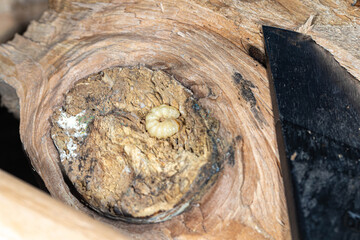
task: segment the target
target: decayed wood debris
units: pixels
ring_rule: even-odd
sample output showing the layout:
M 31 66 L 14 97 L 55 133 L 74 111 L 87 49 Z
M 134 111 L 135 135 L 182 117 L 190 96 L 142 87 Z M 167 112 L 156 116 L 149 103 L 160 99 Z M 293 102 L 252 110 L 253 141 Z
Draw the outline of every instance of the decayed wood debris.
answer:
M 22 141 L 34 167 L 44 180 L 49 190 L 54 197 L 99 219 L 126 231 L 131 238 L 180 239 L 203 238 L 216 239 L 290 239 L 289 226 L 277 150 L 268 81 L 266 71 L 261 25 L 270 25 L 294 30 L 300 29 L 310 35 L 320 44 L 331 52 L 335 57 L 351 74 L 360 80 L 359 31 L 359 8 L 352 0 L 342 1 L 329 0 L 323 1 L 299 0 L 253 1 L 203 0 L 165 1 L 88 1 L 54 0 L 49 3 L 50 8 L 40 20 L 31 24 L 24 36 L 16 36 L 14 40 L 0 46 L 0 78 L 16 92 L 20 106 L 20 130 Z M 64 97 L 79 81 L 106 69 L 129 66 L 147 66 L 154 71 L 163 71 L 172 76 L 183 86 L 191 91 L 194 98 L 201 108 L 211 112 L 211 117 L 218 121 L 219 127 L 217 133 L 226 143 L 223 149 L 224 163 L 217 179 L 198 201 L 194 202 L 185 212 L 165 222 L 147 225 L 128 223 L 102 216 L 87 207 L 73 195 L 63 177 L 58 150 L 51 137 L 51 119 L 57 119 L 53 114 L 63 107 Z M 118 120 L 100 115 L 89 127 L 89 136 L 101 132 L 105 123 Z M 91 141 L 95 144 L 104 144 L 95 137 Z M 68 174 L 76 188 L 76 181 Z
M 226 145 L 216 133 L 218 129 L 217 121 L 210 116 L 210 112 L 202 109 L 188 90 L 175 80 L 162 71 L 153 71 L 147 68 L 136 68 L 117 68 L 107 69 L 79 81 L 66 96 L 63 106 L 55 112 L 52 118 L 53 126 L 51 130 L 52 137 L 60 155 L 60 160 L 65 174 L 89 206 L 111 218 L 132 222 L 157 222 L 167 220 L 188 208 L 192 202 L 200 197 L 214 180 L 215 176 L 222 168 L 222 148 Z M 180 115 L 173 124 L 179 125 L 175 134 L 165 138 L 160 138 L 150 135 L 147 128 L 149 112 L 162 111 L 161 117 L 153 124 L 159 124 L 166 119 L 170 106 Z M 157 132 L 163 131 L 162 126 L 155 127 Z

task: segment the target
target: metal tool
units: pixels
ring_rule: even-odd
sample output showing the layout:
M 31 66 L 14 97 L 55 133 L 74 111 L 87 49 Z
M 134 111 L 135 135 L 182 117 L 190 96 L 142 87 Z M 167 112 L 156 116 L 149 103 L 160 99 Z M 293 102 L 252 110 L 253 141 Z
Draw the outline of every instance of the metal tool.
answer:
M 295 32 L 267 26 L 263 26 L 263 30 L 267 57 L 267 65 L 270 81 L 280 158 L 285 187 L 293 239 L 315 240 L 319 239 L 330 240 L 334 239 L 349 240 L 360 239 L 360 83 L 339 64 L 330 53 L 316 43 L 308 36 Z

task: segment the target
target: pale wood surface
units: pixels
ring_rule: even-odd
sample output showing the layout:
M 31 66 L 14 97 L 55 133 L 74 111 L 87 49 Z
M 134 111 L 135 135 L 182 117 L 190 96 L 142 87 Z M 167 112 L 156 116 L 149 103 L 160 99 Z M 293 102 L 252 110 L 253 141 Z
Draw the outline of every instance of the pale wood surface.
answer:
M 35 20 L 39 19 L 41 15 L 47 8 L 47 0 L 0 0 L 0 42 L 4 42 L 9 40 L 13 38 L 15 33 L 25 31 L 27 26 L 31 20 Z
M 30 239 L 43 240 L 70 239 L 83 240 L 115 239 L 119 240 L 124 239 L 129 239 L 120 232 L 95 220 L 88 216 L 54 199 L 42 192 L 12 176 L 0 170 L 0 239 L 7 240 L 25 240 Z
M 10 40 L 14 37 L 16 33 L 23 32 L 25 31 L 30 22 L 30 21 L 39 19 L 42 14 L 47 8 L 48 5 L 46 0 L 0 0 L 0 44 Z M 0 79 L 0 85 L 1 105 L 7 108 L 9 112 L 13 113 L 19 119 L 19 102 L 15 90 L 6 84 Z
M 39 21 L 32 23 L 25 34 L 0 47 L 0 78 L 17 90 L 19 98 L 21 123 L 20 130 L 22 140 L 35 168 L 41 176 L 54 197 L 125 231 L 132 237 L 163 239 L 195 239 L 201 236 L 206 239 L 290 239 L 289 225 L 276 143 L 272 109 L 266 70 L 261 64 L 264 54 L 261 26 L 263 24 L 304 31 L 330 51 L 346 69 L 359 79 L 359 41 L 354 41 L 359 33 L 359 8 L 351 5 L 352 1 L 313 1 L 309 0 L 273 1 L 137 1 L 79 1 L 50 1 L 51 10 L 47 11 Z M 72 195 L 64 182 L 58 164 L 58 154 L 49 136 L 50 123 L 49 119 L 53 111 L 63 101 L 63 96 L 77 80 L 107 67 L 132 65 L 143 64 L 156 69 L 162 69 L 173 75 L 199 98 L 202 105 L 210 110 L 221 123 L 220 132 L 228 141 L 236 143 L 234 164 L 226 164 L 217 183 L 202 200 L 189 211 L 169 221 L 160 224 L 142 225 L 133 225 L 106 219 L 89 211 Z M 343 32 L 347 37 L 339 40 L 334 32 Z M 311 15 L 315 16 L 312 22 L 305 24 Z M 234 81 L 237 72 L 243 77 Z

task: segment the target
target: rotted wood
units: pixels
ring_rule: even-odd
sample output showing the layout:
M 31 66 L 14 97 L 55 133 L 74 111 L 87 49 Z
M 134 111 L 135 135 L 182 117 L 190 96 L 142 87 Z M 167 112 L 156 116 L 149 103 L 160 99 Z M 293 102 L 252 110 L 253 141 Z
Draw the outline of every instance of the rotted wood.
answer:
M 17 91 L 20 108 L 20 132 L 22 141 L 35 169 L 43 179 L 52 196 L 102 221 L 112 224 L 133 238 L 178 239 L 195 239 L 201 236 L 206 239 L 290 239 L 289 225 L 276 143 L 270 96 L 266 71 L 261 25 L 266 24 L 305 32 L 330 51 L 343 66 L 360 80 L 359 42 L 353 40 L 358 38 L 359 8 L 350 1 L 338 3 L 334 1 L 248 1 L 102 1 L 63 1 L 49 1 L 50 10 L 44 13 L 40 20 L 31 24 L 24 36 L 16 36 L 14 40 L 0 46 L 0 79 Z M 64 167 L 69 166 L 60 160 L 62 148 L 67 155 L 72 148 L 69 138 L 53 143 L 51 129 L 58 121 L 56 113 L 59 109 L 66 110 L 66 100 L 77 82 L 86 80 L 93 74 L 112 75 L 116 67 L 123 69 L 150 69 L 145 71 L 159 72 L 172 78 L 189 92 L 187 98 L 193 98 L 201 109 L 218 122 L 216 133 L 220 140 L 219 167 L 214 181 L 204 187 L 205 191 L 201 194 L 195 194 L 186 210 L 173 215 L 170 220 L 151 224 L 135 224 L 104 215 L 103 202 L 93 197 L 93 202 L 81 200 L 72 189 L 72 184 L 83 197 L 88 190 L 81 191 L 81 186 Z M 121 114 L 121 118 L 135 129 L 141 129 L 146 113 L 157 104 L 175 105 L 179 110 L 183 100 L 172 101 L 172 97 L 164 101 L 144 103 L 134 112 L 137 117 Z M 120 121 L 101 113 L 95 116 L 84 114 L 84 120 L 93 124 L 83 130 L 90 135 L 106 133 L 105 129 L 114 121 L 121 125 Z M 157 211 L 167 211 L 177 207 L 179 202 L 144 215 L 119 211 L 122 217 L 147 217 Z M 185 108 L 180 116 L 184 125 L 196 129 L 186 117 L 192 110 Z M 111 75 L 111 80 L 105 79 L 106 84 L 126 82 Z M 105 205 L 112 202 L 110 214 L 118 214 L 113 201 L 105 201 Z M 151 192 L 140 186 L 137 190 L 145 196 Z M 165 140 L 148 139 L 155 144 L 159 141 L 169 142 L 175 135 Z M 171 202 L 171 198 L 165 196 L 158 201 Z M 93 137 L 93 144 L 99 144 L 98 137 Z M 73 115 L 83 111 L 78 108 Z M 116 113 L 121 106 L 110 113 Z M 141 134 L 146 133 L 146 129 L 142 129 Z
M 165 221 L 182 212 L 196 200 L 200 198 L 215 181 L 223 164 L 223 152 L 232 147 L 217 134 L 219 122 L 212 117 L 210 112 L 203 109 L 189 91 L 173 78 L 162 71 L 153 71 L 145 67 L 123 68 L 115 67 L 90 76 L 76 83 L 74 87 L 66 96 L 63 106 L 53 114 L 52 121 L 51 135 L 60 154 L 60 161 L 66 175 L 88 206 L 110 218 L 136 223 L 151 223 Z

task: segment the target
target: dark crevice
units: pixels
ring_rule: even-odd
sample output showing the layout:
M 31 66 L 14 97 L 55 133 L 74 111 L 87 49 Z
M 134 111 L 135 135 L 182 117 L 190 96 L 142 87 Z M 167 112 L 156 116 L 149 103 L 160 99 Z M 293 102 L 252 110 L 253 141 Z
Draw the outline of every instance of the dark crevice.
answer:
M 5 107 L 0 107 L 0 129 L 1 133 L 0 144 L 1 148 L 0 155 L 0 169 L 1 169 L 28 183 L 41 190 L 47 192 L 45 185 L 38 174 L 33 169 L 20 141 L 19 128 L 19 120 L 14 117 L 13 114 L 9 113 Z
M 266 58 L 264 53 L 258 48 L 252 45 L 248 45 L 248 53 L 250 57 L 251 57 L 265 68 L 266 68 Z

